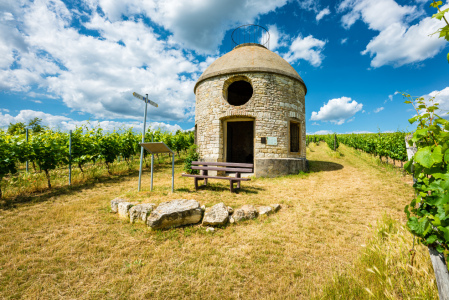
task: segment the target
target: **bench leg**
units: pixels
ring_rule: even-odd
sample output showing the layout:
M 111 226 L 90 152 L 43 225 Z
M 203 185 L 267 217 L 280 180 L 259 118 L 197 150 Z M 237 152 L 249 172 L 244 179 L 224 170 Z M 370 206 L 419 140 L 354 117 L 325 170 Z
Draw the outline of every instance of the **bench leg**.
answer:
M 241 181 L 238 181 L 237 184 L 237 188 L 240 189 L 241 185 L 240 187 Z M 236 178 L 241 178 L 241 176 L 239 172 L 236 173 Z
M 233 183 L 234 183 L 231 179 L 230 182 L 230 192 L 233 193 L 234 191 Z
M 206 178 L 204 178 L 204 186 L 206 186 L 208 182 L 208 179 Z
M 194 178 L 195 190 L 196 191 L 198 191 L 198 178 Z

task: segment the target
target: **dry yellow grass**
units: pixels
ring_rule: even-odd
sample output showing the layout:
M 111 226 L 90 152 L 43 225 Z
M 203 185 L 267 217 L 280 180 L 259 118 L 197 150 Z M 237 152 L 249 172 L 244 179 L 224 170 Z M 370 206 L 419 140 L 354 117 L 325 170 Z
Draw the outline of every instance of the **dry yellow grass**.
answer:
M 312 295 L 319 296 L 337 272 L 347 271 L 360 256 L 362 247 L 374 233 L 376 221 L 386 214 L 400 222 L 404 221 L 403 207 L 413 196 L 413 190 L 399 173 L 377 166 L 371 159 L 341 145 L 341 155 L 333 155 L 324 144 L 320 146 L 312 145 L 308 155 L 312 173 L 274 178 L 258 178 L 242 184 L 243 189 L 237 194 L 231 194 L 227 182 L 211 180 L 209 188 L 194 192 L 192 178 L 180 177 L 182 165 L 177 164 L 174 194 L 170 193 L 171 173 L 168 168 L 160 168 L 154 177 L 155 192 L 149 192 L 149 171 L 143 175 L 143 192 L 137 193 L 137 174 L 125 177 L 118 176 L 114 179 L 42 196 L 33 197 L 33 201 L 0 211 L 0 297 L 41 299 L 64 298 L 90 299 L 107 298 L 139 299 L 144 298 L 170 299 L 179 298 L 215 299 L 298 298 L 309 299 Z M 207 206 L 222 202 L 235 208 L 244 204 L 265 205 L 279 202 L 284 206 L 278 214 L 221 229 L 210 235 L 200 225 L 162 231 L 152 231 L 142 224 L 129 224 L 109 212 L 110 200 L 118 196 L 124 196 L 134 201 L 158 203 L 175 199 L 194 199 Z

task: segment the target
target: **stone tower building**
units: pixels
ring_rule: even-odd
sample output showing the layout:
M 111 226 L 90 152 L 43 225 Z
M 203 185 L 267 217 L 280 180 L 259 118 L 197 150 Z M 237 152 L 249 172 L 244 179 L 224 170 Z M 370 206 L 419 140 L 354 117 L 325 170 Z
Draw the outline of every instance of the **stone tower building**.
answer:
M 305 97 L 307 90 L 303 80 L 291 65 L 281 57 L 260 44 L 252 43 L 244 43 L 237 46 L 230 52 L 217 59 L 205 70 L 196 83 L 194 90 L 196 97 L 195 122 L 195 132 L 196 142 L 201 160 L 209 162 L 231 162 L 254 163 L 254 176 L 273 176 L 296 173 L 307 168 L 306 156 Z

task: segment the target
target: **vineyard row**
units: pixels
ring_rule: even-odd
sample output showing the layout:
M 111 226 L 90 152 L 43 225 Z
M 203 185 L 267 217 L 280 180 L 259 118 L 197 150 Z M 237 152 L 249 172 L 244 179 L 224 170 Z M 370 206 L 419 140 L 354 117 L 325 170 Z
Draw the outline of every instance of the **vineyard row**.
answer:
M 395 132 L 393 133 L 381 133 L 359 134 L 341 134 L 333 135 L 335 134 L 323 135 L 308 135 L 306 139 L 306 143 L 321 141 L 326 142 L 331 149 L 338 148 L 339 143 L 341 143 L 358 150 L 377 156 L 381 159 L 383 157 L 403 162 L 407 161 L 407 154 L 406 150 L 405 137 L 408 133 L 402 132 Z
M 140 153 L 141 134 L 137 133 L 132 129 L 110 132 L 106 132 L 99 128 L 89 129 L 85 127 L 78 127 L 72 132 L 68 133 L 49 129 L 41 132 L 32 134 L 27 138 L 26 134 L 11 135 L 0 130 L 0 199 L 2 195 L 1 188 L 1 180 L 7 176 L 17 174 L 17 168 L 20 163 L 30 162 L 34 170 L 38 168 L 45 173 L 48 186 L 51 189 L 50 172 L 61 167 L 66 167 L 70 164 L 76 166 L 82 173 L 84 167 L 89 163 L 104 163 L 109 173 L 111 165 L 120 157 L 128 163 L 132 157 Z M 164 132 L 159 129 L 154 131 L 148 130 L 145 135 L 145 141 L 163 142 L 179 155 L 180 151 L 186 151 L 194 142 L 194 132 L 188 132 L 178 131 L 174 134 L 170 132 Z

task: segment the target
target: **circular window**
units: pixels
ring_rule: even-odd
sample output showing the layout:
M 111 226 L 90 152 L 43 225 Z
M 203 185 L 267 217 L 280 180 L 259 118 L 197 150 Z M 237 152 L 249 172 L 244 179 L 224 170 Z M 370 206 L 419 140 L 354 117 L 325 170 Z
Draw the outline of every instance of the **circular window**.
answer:
M 246 81 L 242 80 L 239 80 L 234 82 L 230 84 L 227 90 L 227 99 L 228 103 L 235 106 L 239 106 L 244 104 L 248 102 L 252 96 L 253 94 L 253 89 L 250 83 Z

